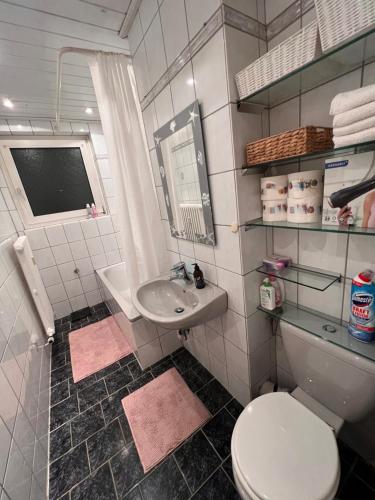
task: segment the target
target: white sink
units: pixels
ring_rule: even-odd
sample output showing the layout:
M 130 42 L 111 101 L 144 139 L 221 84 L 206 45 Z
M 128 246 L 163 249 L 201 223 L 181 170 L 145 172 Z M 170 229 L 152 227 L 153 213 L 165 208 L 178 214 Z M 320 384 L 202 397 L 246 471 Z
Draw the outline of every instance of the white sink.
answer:
M 204 289 L 196 289 L 193 282 L 188 283 L 181 279 L 170 281 L 168 276 L 162 276 L 153 280 L 143 283 L 133 290 L 132 297 L 134 305 L 143 316 L 158 325 L 168 329 L 186 329 L 196 326 L 212 319 L 224 313 L 227 308 L 227 293 L 223 290 L 211 284 L 207 283 Z

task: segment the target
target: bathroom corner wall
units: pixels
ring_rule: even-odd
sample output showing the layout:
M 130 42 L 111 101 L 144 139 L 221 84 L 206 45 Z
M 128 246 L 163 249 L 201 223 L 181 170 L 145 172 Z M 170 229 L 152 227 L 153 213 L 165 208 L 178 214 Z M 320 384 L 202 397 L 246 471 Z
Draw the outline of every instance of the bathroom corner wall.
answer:
M 49 400 L 50 346 L 44 347 L 46 339 L 27 286 L 13 249 L 13 242 L 17 237 L 17 219 L 4 177 L 0 170 L 0 185 L 2 194 L 0 198 L 0 396 L 0 500 L 34 499 L 39 500 L 47 499 L 47 484 Z
M 4 226 L 4 234 L 12 234 L 16 229 L 19 235 L 24 233 L 28 236 L 39 269 L 54 311 L 56 320 L 82 308 L 100 303 L 102 299 L 94 270 L 124 261 L 118 223 L 115 190 L 111 174 L 106 145 L 100 123 L 62 122 L 59 132 L 55 130 L 52 122 L 39 120 L 23 120 L 20 128 L 15 125 L 19 120 L 0 120 L 0 139 L 8 135 L 19 136 L 46 136 L 54 134 L 59 137 L 85 135 L 90 137 L 94 158 L 102 186 L 103 194 L 107 204 L 108 215 L 100 216 L 95 220 L 85 220 L 63 223 L 36 229 L 25 229 L 8 188 L 2 187 L 0 197 L 0 225 Z M 1 212 L 1 206 L 9 206 L 9 211 Z M 79 269 L 79 275 L 75 273 L 75 269 Z M 3 166 L 0 159 L 0 171 Z
M 224 315 L 192 330 L 186 346 L 221 382 L 242 403 L 247 404 L 261 382 L 274 374 L 273 352 L 270 325 L 256 310 L 259 278 L 253 271 L 266 251 L 266 232 L 261 229 L 245 233 L 243 222 L 260 214 L 259 178 L 242 176 L 240 169 L 244 161 L 244 146 L 246 142 L 268 134 L 268 114 L 261 115 L 239 114 L 236 109 L 236 91 L 233 77 L 235 73 L 266 50 L 263 1 L 228 0 L 224 5 L 218 0 L 201 2 L 197 0 L 165 0 L 158 5 L 156 0 L 143 0 L 129 35 L 130 43 L 148 143 L 170 265 L 182 259 L 189 264 L 198 262 L 208 280 L 227 290 L 229 307 Z M 200 104 L 217 244 L 213 247 L 171 238 L 155 151 L 153 133 L 197 98 Z M 242 224 L 238 232 L 232 232 L 231 224 Z
M 333 285 L 324 292 L 315 291 L 305 287 L 288 284 L 287 289 L 287 297 L 309 307 L 348 321 L 351 280 L 356 273 L 369 267 L 374 269 L 374 238 L 357 235 L 351 235 L 277 229 L 273 231 L 273 248 L 276 253 L 291 256 L 295 262 L 306 265 L 341 273 L 344 278 L 341 283 Z M 366 85 L 375 83 L 375 63 L 371 63 L 279 105 L 270 110 L 270 133 L 273 134 L 307 125 L 332 126 L 332 118 L 329 114 L 330 102 L 337 93 L 354 89 Z M 287 0 L 280 2 L 266 0 L 266 8 L 268 43 L 270 49 L 316 18 L 313 2 L 306 0 L 294 2 Z M 344 426 L 343 435 L 350 445 L 361 454 L 375 463 L 374 413 L 359 425 Z M 283 347 L 281 337 L 277 334 L 277 373 L 279 385 L 291 388 L 295 385 Z M 275 175 L 281 173 L 324 168 L 324 159 L 289 164 L 274 171 Z

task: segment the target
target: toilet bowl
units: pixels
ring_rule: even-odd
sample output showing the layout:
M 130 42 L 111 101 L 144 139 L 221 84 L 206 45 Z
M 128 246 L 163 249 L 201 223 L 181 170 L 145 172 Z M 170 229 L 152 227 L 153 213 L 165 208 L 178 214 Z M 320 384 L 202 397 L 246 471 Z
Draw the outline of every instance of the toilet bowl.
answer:
M 243 411 L 237 421 L 233 432 L 231 445 L 234 480 L 242 500 L 329 500 L 334 498 L 340 480 L 340 461 L 334 432 L 324 421 L 287 393 L 271 393 L 253 400 Z

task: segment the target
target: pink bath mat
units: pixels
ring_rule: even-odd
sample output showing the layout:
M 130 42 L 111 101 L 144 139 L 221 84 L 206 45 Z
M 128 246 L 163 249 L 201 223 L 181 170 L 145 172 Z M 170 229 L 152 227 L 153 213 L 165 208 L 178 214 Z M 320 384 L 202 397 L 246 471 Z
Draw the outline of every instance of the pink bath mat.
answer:
M 134 392 L 124 398 L 122 402 L 133 436 L 143 468 L 145 473 L 159 463 L 197 429 L 201 426 L 210 418 L 210 414 L 198 397 L 194 395 L 176 369 L 172 368 Z
M 132 352 L 132 350 L 126 339 L 124 334 L 117 325 L 112 316 L 74 331 L 69 334 L 69 338 L 73 377 L 75 383 L 95 373 L 119 360 Z

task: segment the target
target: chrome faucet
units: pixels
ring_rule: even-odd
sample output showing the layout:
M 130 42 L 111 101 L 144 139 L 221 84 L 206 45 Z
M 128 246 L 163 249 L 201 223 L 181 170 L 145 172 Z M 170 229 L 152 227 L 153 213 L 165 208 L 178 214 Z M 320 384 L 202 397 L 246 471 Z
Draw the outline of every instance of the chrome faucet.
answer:
M 185 262 L 179 262 L 173 266 L 170 270 L 171 274 L 169 278 L 170 280 L 183 279 L 187 282 L 191 282 L 192 281 L 188 274 Z

